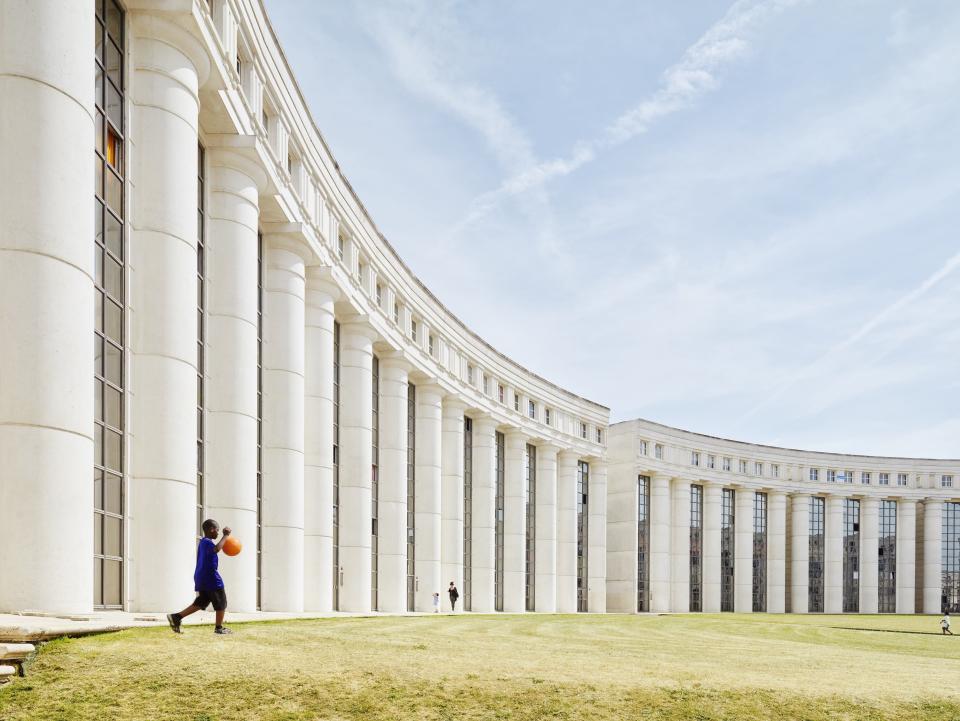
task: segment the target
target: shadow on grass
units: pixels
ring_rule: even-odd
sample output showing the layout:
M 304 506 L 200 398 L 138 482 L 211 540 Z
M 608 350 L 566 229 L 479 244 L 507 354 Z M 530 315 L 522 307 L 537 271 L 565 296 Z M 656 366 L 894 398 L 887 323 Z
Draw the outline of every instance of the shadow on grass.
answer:
M 939 634 L 933 631 L 919 631 L 892 629 L 864 628 L 858 627 L 828 626 L 828 628 L 839 630 L 859 631 L 863 632 L 886 633 L 902 634 L 921 635 L 931 635 L 938 636 L 944 634 Z

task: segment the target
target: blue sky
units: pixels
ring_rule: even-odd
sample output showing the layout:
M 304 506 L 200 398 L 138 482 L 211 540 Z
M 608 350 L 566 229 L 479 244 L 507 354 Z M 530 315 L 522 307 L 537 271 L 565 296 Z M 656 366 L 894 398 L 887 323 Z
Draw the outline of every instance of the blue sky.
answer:
M 641 417 L 703 433 L 821 451 L 960 458 L 960 41 L 960 5 L 953 0 L 702 0 L 670 4 L 651 0 L 584 2 L 375 0 L 350 3 L 265 0 L 268 12 L 318 125 L 378 225 L 411 267 L 451 310 L 501 351 L 566 388 L 612 407 L 614 421 Z

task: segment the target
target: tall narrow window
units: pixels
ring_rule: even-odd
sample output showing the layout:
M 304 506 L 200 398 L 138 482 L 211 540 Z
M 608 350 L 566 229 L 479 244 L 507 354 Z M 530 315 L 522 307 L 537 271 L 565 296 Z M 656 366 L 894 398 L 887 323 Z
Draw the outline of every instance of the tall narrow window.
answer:
M 495 462 L 496 473 L 495 478 L 495 566 L 494 583 L 495 611 L 503 611 L 504 554 L 504 435 L 496 431 L 495 438 L 496 455 Z
M 262 480 L 263 406 L 263 371 L 262 356 L 263 334 L 263 239 L 262 234 L 258 233 L 258 265 L 257 288 L 257 454 L 256 477 L 256 538 L 257 542 L 256 561 L 256 609 L 261 609 L 262 589 Z
M 372 359 L 372 428 L 371 507 L 371 610 L 378 610 L 378 556 L 379 546 L 378 542 L 379 472 L 379 359 L 375 354 Z
M 699 485 L 691 485 L 690 490 L 690 571 L 689 588 L 690 592 L 689 607 L 690 612 L 702 612 L 703 537 L 703 487 Z
M 753 542 L 752 565 L 753 572 L 752 589 L 752 611 L 757 612 L 766 612 L 767 608 L 767 493 L 757 492 L 754 495 L 753 522 Z
M 94 202 L 95 228 L 94 253 L 95 273 L 94 371 L 95 377 L 93 499 L 94 576 L 93 605 L 98 608 L 122 609 L 124 598 L 124 522 L 125 500 L 124 487 L 125 387 L 125 307 L 124 140 L 125 136 L 123 64 L 125 14 L 115 1 L 97 2 L 95 25 L 95 193 Z
M 525 565 L 526 577 L 526 603 L 525 607 L 527 611 L 535 611 L 536 545 L 536 474 L 537 450 L 535 445 L 526 444 L 526 491 L 525 495 L 526 529 L 526 561 Z
M 472 612 L 472 532 L 473 528 L 472 519 L 472 419 L 464 417 L 464 452 L 463 481 L 464 485 L 463 504 L 464 521 L 463 533 L 463 610 Z
M 943 505 L 942 524 L 941 569 L 942 579 L 941 612 L 960 613 L 960 540 L 960 503 L 946 502 Z
M 204 205 L 204 148 L 198 144 L 197 243 L 196 247 L 197 261 L 197 437 L 197 480 L 196 484 L 197 500 L 197 534 L 199 539 L 203 535 L 201 526 L 204 519 L 205 501 L 205 448 L 204 444 L 205 430 L 205 334 L 206 326 L 205 299 L 205 278 L 206 262 L 204 239 L 205 222 Z
M 333 450 L 332 529 L 332 581 L 333 585 L 332 608 L 339 611 L 339 589 L 341 582 L 341 571 L 339 561 L 339 430 L 340 408 L 340 324 L 334 321 L 334 345 L 333 368 L 334 389 L 333 406 Z
M 589 528 L 589 464 L 584 461 L 578 461 L 577 488 L 577 612 L 588 612 L 588 581 L 589 577 L 588 558 Z
M 843 612 L 855 613 L 859 612 L 859 592 L 860 520 L 860 501 L 856 499 L 844 499 L 843 514 Z
M 825 529 L 825 498 L 814 496 L 810 498 L 809 519 L 809 554 L 808 577 L 808 613 L 824 612 Z
M 637 612 L 646 612 L 650 611 L 649 584 L 649 560 L 650 538 L 649 510 L 650 504 L 650 477 L 641 475 L 638 478 L 638 517 L 637 540 L 638 544 L 637 567 Z
M 721 612 L 734 612 L 734 600 L 735 578 L 734 574 L 735 558 L 735 491 L 731 489 L 723 489 L 721 513 Z
M 896 568 L 897 502 L 892 500 L 881 500 L 879 512 L 878 584 L 878 609 L 880 613 L 896 613 Z
M 415 498 L 415 468 L 416 462 L 415 449 L 416 427 L 416 386 L 412 383 L 408 383 L 407 406 L 407 485 L 406 489 L 407 501 L 406 536 L 407 560 L 407 611 L 415 611 L 415 597 L 417 583 L 415 557 Z

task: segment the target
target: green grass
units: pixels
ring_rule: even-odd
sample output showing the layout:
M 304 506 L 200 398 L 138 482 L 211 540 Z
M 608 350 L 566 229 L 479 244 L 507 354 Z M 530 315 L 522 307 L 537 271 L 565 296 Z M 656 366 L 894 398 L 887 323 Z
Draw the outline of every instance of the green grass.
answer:
M 235 625 L 233 637 L 214 636 L 210 627 L 186 627 L 182 637 L 160 627 L 54 642 L 45 646 L 24 677 L 0 690 L 0 718 L 6 721 L 81 720 L 285 721 L 431 719 L 697 719 L 701 720 L 778 719 L 899 719 L 960 719 L 960 638 L 940 637 L 937 619 L 931 617 L 845 616 L 690 615 L 686 616 L 471 616 L 348 618 Z

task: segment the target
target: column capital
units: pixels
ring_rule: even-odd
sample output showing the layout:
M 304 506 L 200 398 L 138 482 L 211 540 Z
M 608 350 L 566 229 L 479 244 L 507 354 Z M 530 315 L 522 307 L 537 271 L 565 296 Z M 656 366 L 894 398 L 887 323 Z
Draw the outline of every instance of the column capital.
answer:
M 341 295 L 341 291 L 339 287 L 332 277 L 332 268 L 328 266 L 314 265 L 309 265 L 306 270 L 306 288 L 308 305 L 311 293 L 321 293 L 326 295 L 333 301 L 338 300 Z
M 664 483 L 669 484 L 673 477 L 668 473 L 660 471 L 655 471 L 649 474 L 651 481 L 657 483 Z
M 171 45 L 188 58 L 196 70 L 198 86 L 197 90 L 205 84 L 210 75 L 211 66 L 208 54 L 203 44 L 182 26 L 167 19 L 158 13 L 128 6 L 133 34 L 136 39 L 158 40 Z M 156 54 L 150 54 L 150 63 L 157 62 Z M 138 61 L 136 69 L 141 69 Z
M 307 237 L 300 228 L 300 223 L 295 224 L 264 224 L 263 229 L 263 239 L 267 250 L 277 250 L 290 252 L 298 256 L 307 264 L 314 260 L 314 254 L 308 243 Z M 271 227 L 277 225 L 282 225 L 282 227 Z
M 477 433 L 483 433 L 493 435 L 496 431 L 498 423 L 492 416 L 485 414 L 480 414 L 473 418 L 474 430 Z
M 370 323 L 369 316 L 357 314 L 344 319 L 340 321 L 341 337 L 345 334 L 350 334 L 363 337 L 373 342 L 379 338 L 379 333 Z
M 447 411 L 462 416 L 469 406 L 458 394 L 446 394 L 443 399 L 443 407 L 445 414 Z
M 388 369 L 393 369 L 400 370 L 408 374 L 412 369 L 412 365 L 402 351 L 390 351 L 377 354 L 381 370 Z
M 438 383 L 433 381 L 421 382 L 413 381 L 417 387 L 418 401 L 421 395 L 438 396 L 441 401 L 447 393 L 446 389 Z
M 542 453 L 546 455 L 551 455 L 555 457 L 561 452 L 561 448 L 555 444 L 551 443 L 542 443 L 537 445 L 537 450 L 538 454 Z
M 215 134 L 205 136 L 205 154 L 212 171 L 221 168 L 235 170 L 250 179 L 260 193 L 266 193 L 270 185 L 270 178 L 260 162 L 255 149 L 258 136 L 252 135 Z M 242 185 L 235 182 L 231 183 L 229 174 L 221 174 L 213 172 L 211 176 L 211 189 L 235 190 L 242 189 Z

